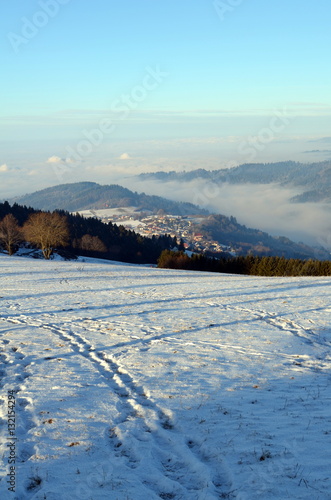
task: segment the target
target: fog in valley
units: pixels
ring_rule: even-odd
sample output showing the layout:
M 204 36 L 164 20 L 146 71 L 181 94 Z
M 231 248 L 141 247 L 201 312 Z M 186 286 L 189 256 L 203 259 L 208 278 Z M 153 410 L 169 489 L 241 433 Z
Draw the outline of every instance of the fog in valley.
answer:
M 292 203 L 290 199 L 304 190 L 284 188 L 276 184 L 249 184 L 235 185 L 227 183 L 219 184 L 203 179 L 197 179 L 187 183 L 173 182 L 159 182 L 151 180 L 139 181 L 127 178 L 122 184 L 133 190 L 166 197 L 176 201 L 182 201 L 191 202 L 210 211 L 236 217 L 238 222 L 252 228 L 257 228 L 276 236 L 286 236 L 295 241 L 302 241 L 313 246 L 323 246 L 331 250 L 331 238 L 330 205 L 320 203 Z

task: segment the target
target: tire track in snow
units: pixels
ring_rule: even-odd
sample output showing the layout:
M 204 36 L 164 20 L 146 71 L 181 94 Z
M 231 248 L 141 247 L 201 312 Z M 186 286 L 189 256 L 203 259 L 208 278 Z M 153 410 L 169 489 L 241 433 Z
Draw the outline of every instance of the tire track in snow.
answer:
M 116 457 L 128 468 L 133 471 L 137 469 L 138 478 L 153 494 L 153 498 L 175 499 L 189 498 L 195 500 L 205 499 L 234 498 L 231 489 L 231 481 L 223 466 L 218 453 L 210 452 L 206 449 L 200 450 L 201 446 L 180 433 L 176 428 L 171 414 L 154 403 L 143 386 L 137 384 L 129 373 L 110 355 L 101 350 L 96 351 L 93 345 L 84 337 L 70 329 L 65 329 L 52 323 L 46 323 L 24 315 L 2 318 L 7 322 L 42 328 L 50 331 L 68 344 L 70 349 L 90 361 L 105 379 L 112 390 L 119 398 L 117 405 L 119 415 L 113 425 L 106 429 L 105 436 Z

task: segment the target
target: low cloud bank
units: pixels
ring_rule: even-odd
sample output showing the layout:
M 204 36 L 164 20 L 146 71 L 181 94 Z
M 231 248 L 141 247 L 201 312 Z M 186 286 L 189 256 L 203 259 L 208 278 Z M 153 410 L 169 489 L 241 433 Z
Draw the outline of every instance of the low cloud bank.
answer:
M 226 183 L 219 185 L 201 180 L 195 180 L 189 183 L 168 182 L 164 183 L 152 181 L 135 182 L 131 180 L 126 180 L 125 186 L 138 191 L 143 191 L 147 194 L 154 194 L 170 198 L 177 201 L 186 201 L 194 203 L 213 212 L 221 213 L 228 216 L 235 216 L 240 223 L 252 228 L 258 228 L 273 235 L 286 236 L 296 241 L 303 241 L 308 244 L 328 246 L 330 240 L 330 251 L 331 243 L 330 205 L 315 203 L 291 203 L 289 199 L 303 191 L 296 189 L 283 188 L 276 184 L 261 185 L 255 184 L 233 185 Z

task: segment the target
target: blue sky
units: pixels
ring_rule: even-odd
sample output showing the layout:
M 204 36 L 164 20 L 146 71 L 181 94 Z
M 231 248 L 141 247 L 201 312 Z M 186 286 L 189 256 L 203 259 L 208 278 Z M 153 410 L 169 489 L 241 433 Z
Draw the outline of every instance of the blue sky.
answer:
M 262 146 L 255 149 L 255 161 L 274 161 L 286 159 L 319 160 L 330 158 L 331 68 L 329 63 L 331 7 L 329 1 L 287 0 L 270 1 L 260 0 L 170 0 L 163 2 L 156 0 L 13 0 L 1 4 L 0 28 L 2 72 L 0 106 L 0 199 L 5 192 L 28 191 L 30 185 L 41 187 L 58 183 L 58 177 L 54 176 L 54 165 L 71 163 L 69 151 L 77 149 L 90 131 L 100 129 L 100 122 L 112 127 L 82 158 L 79 169 L 67 168 L 66 181 L 94 180 L 107 182 L 112 172 L 121 175 L 146 169 L 189 168 L 200 166 L 215 168 L 249 160 L 253 154 L 239 152 L 251 150 L 249 137 L 261 136 Z M 276 123 L 275 113 L 286 115 L 270 133 L 271 123 Z M 303 153 L 309 149 L 318 153 Z M 153 80 L 151 74 L 160 74 Z

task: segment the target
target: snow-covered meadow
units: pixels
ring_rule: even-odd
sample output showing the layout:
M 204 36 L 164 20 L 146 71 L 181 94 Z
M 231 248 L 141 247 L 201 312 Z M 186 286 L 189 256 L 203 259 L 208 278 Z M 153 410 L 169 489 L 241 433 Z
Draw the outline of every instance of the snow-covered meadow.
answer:
M 46 261 L 0 255 L 1 457 L 0 499 L 67 500 L 71 499 L 140 500 L 167 499 L 208 500 L 225 498 L 242 500 L 331 499 L 331 323 L 330 278 L 263 278 L 168 270 L 87 259 L 73 262 Z

